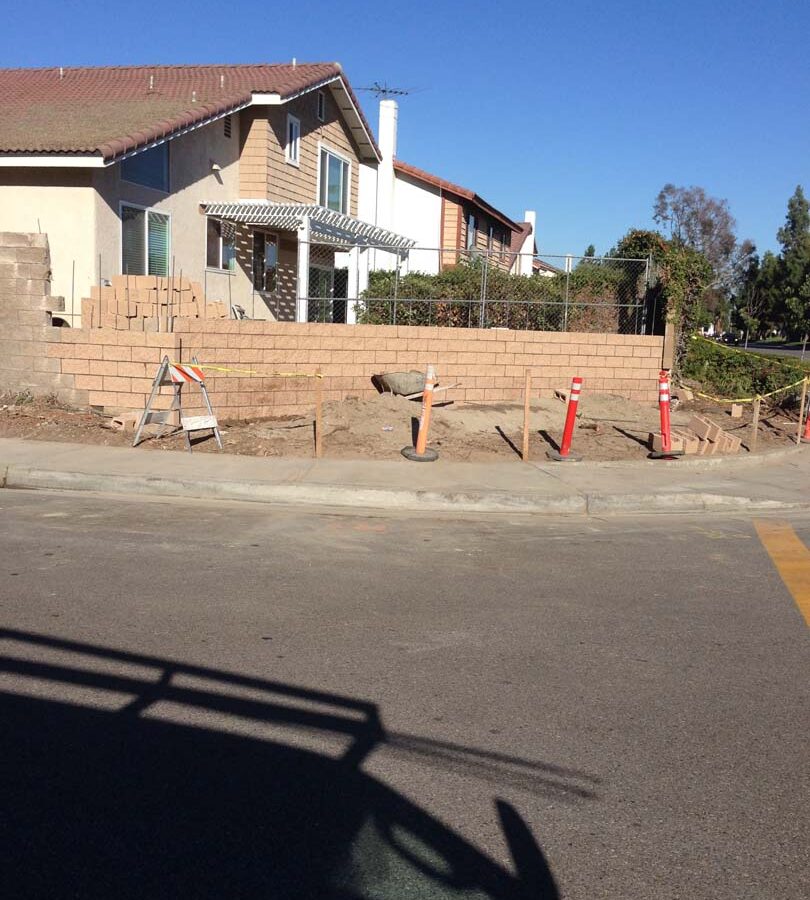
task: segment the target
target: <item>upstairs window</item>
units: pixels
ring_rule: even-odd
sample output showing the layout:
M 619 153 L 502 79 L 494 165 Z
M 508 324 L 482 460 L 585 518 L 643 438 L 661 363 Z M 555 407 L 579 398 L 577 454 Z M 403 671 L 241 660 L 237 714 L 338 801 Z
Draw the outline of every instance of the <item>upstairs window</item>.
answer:
M 170 219 L 168 215 L 138 207 L 121 204 L 122 253 L 121 274 L 169 276 L 170 237 Z
M 142 152 L 121 161 L 121 178 L 129 182 L 169 193 L 169 143 L 167 142 Z
M 494 248 L 494 228 L 491 224 L 488 229 L 487 247 L 488 251 L 492 251 Z
M 321 148 L 320 155 L 319 186 L 319 202 L 321 206 L 341 213 L 348 214 L 349 206 L 349 189 L 350 175 L 349 162 L 330 151 Z
M 292 115 L 287 115 L 287 141 L 285 151 L 285 158 L 288 163 L 298 166 L 300 159 L 300 120 Z
M 317 116 L 318 120 L 323 121 L 325 120 L 326 112 L 326 101 L 324 91 L 317 91 Z
M 476 244 L 477 222 L 475 215 L 473 213 L 469 213 L 467 223 L 466 249 L 470 250 L 474 249 Z
M 219 269 L 232 272 L 235 268 L 235 229 L 233 225 L 208 217 L 207 222 L 206 249 L 206 268 Z

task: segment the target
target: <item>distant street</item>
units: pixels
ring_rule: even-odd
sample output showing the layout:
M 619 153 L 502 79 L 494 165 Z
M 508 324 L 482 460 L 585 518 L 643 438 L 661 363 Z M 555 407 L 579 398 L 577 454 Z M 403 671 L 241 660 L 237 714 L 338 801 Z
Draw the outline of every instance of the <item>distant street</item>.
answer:
M 741 349 L 746 349 L 753 352 L 762 353 L 770 355 L 790 356 L 798 358 L 802 356 L 801 343 L 779 344 L 749 341 L 747 348 L 743 344 L 739 345 Z M 805 360 L 810 360 L 810 348 L 805 354 Z
M 2 613 L 0 850 L 5 898 L 412 898 L 801 899 L 810 883 L 810 631 L 749 518 L 552 519 L 289 511 L 257 504 L 169 502 L 0 490 L 0 609 Z M 781 545 L 786 558 L 810 543 L 810 515 L 791 517 Z

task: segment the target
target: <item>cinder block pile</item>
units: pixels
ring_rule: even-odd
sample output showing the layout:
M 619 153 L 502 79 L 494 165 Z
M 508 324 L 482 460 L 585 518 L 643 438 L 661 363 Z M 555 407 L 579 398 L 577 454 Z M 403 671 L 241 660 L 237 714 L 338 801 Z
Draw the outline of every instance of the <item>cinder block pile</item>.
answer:
M 686 428 L 671 428 L 671 449 L 676 452 L 682 452 L 686 454 L 706 455 L 723 454 L 737 454 L 741 448 L 741 439 L 723 430 L 720 426 L 703 416 L 695 414 L 690 420 Z M 652 432 L 649 437 L 651 449 L 662 452 L 661 434 Z
M 110 286 L 91 286 L 91 297 L 81 300 L 82 326 L 86 328 L 105 327 L 120 330 L 151 331 L 165 331 L 169 317 L 219 319 L 227 317 L 228 311 L 225 303 L 217 301 L 206 301 L 200 283 L 185 279 L 138 275 L 118 275 L 112 277 Z

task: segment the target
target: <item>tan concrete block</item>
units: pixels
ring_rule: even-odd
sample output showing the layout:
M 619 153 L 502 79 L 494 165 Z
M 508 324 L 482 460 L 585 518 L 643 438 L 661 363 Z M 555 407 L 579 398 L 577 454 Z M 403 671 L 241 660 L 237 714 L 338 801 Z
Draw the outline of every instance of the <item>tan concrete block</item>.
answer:
M 61 362 L 61 371 L 66 374 L 89 374 L 89 360 L 83 359 L 63 359 Z
M 77 374 L 75 377 L 75 388 L 80 389 L 98 391 L 103 390 L 103 378 L 99 375 L 87 375 Z
M 129 393 L 131 389 L 131 379 L 125 377 L 109 376 L 103 376 L 103 390 L 109 392 L 116 392 Z

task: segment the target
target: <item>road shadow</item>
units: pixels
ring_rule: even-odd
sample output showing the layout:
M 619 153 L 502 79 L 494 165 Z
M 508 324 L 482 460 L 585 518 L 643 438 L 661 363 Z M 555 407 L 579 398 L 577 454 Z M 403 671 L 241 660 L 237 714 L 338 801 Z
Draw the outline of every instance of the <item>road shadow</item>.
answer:
M 496 813 L 516 871 L 504 868 L 416 804 L 360 769 L 369 752 L 390 744 L 390 752 L 414 755 L 440 767 L 479 766 L 471 771 L 497 782 L 499 771 L 516 773 L 536 790 L 572 801 L 593 798 L 597 779 L 575 770 L 410 735 L 387 735 L 375 704 L 338 695 L 10 629 L 2 633 L 0 712 L 3 721 L 1 851 L 5 897 L 160 898 L 412 898 L 559 898 L 559 893 L 546 858 L 520 814 L 504 800 L 496 800 Z M 271 725 L 301 734 L 339 738 L 340 751 L 331 756 L 281 739 Z

